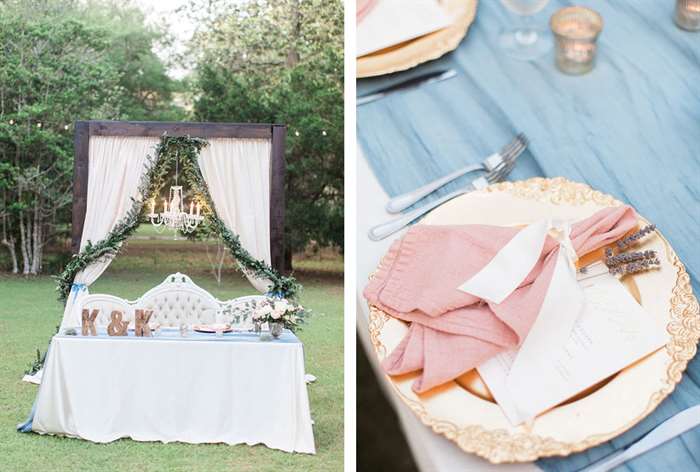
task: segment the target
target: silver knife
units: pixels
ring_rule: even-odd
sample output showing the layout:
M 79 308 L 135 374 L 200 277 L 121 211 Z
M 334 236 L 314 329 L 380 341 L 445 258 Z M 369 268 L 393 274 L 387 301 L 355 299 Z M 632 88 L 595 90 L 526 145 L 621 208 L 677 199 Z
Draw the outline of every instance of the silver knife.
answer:
M 645 436 L 626 449 L 595 463 L 580 472 L 606 472 L 622 464 L 627 461 L 644 453 L 670 440 L 695 427 L 700 426 L 700 405 L 696 405 L 680 412 L 660 424 L 652 430 Z
M 401 90 L 409 90 L 428 84 L 438 82 L 449 79 L 456 76 L 457 72 L 453 69 L 443 70 L 430 72 L 416 77 L 411 78 L 405 81 L 385 87 L 373 93 L 366 95 L 357 98 L 357 107 L 380 99 L 386 96 L 387 94 Z

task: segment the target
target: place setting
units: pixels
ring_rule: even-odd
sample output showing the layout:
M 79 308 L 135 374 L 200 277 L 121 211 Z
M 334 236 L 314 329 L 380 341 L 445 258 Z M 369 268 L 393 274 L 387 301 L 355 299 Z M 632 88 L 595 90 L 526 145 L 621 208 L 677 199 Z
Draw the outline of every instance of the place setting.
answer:
M 434 0 L 416 0 L 409 2 L 398 0 L 359 0 L 357 4 L 357 77 L 362 78 L 388 74 L 409 69 L 419 64 L 439 57 L 455 48 L 466 34 L 476 14 L 478 0 L 447 0 L 438 2 Z M 386 29 L 387 22 L 393 25 Z
M 357 37 L 357 73 L 358 83 L 357 107 L 362 107 L 395 94 L 409 92 L 419 88 L 426 93 L 433 93 L 431 86 L 461 76 L 463 65 L 449 54 L 462 44 L 469 44 L 467 33 L 477 14 L 477 0 L 422 0 L 403 3 L 392 0 L 367 0 L 358 4 L 357 11 L 358 32 Z M 598 53 L 598 38 L 605 27 L 601 13 L 583 6 L 568 6 L 554 10 L 546 25 L 542 20 L 542 11 L 550 4 L 549 0 L 501 0 L 497 4 L 508 14 L 504 21 L 489 24 L 487 30 L 476 32 L 473 41 L 485 41 L 493 48 L 491 61 L 551 62 L 564 75 L 586 75 L 594 69 Z M 684 13 L 683 2 L 679 2 L 674 19 L 681 29 L 689 17 Z M 385 22 L 398 17 L 402 21 L 391 28 L 384 28 Z M 485 55 L 481 60 L 489 60 Z
M 630 207 L 587 186 L 561 178 L 497 183 L 454 199 L 436 209 L 392 245 L 363 291 L 370 306 L 369 330 L 372 344 L 396 394 L 424 423 L 465 449 L 494 462 L 530 461 L 552 455 L 565 455 L 587 449 L 618 435 L 643 419 L 673 390 L 696 346 L 698 330 L 688 332 L 682 327 L 698 324 L 698 309 L 683 266 L 660 232 Z
M 645 418 L 675 389 L 700 337 L 700 312 L 684 266 L 660 230 L 630 206 L 587 185 L 562 178 L 506 181 L 530 143 L 526 135 L 520 132 L 496 153 L 385 201 L 386 221 L 369 228 L 369 241 L 393 240 L 361 293 L 369 307 L 369 340 L 394 394 L 426 425 L 464 450 L 496 463 L 525 462 L 588 450 L 627 431 Z M 592 471 L 608 470 L 687 431 L 700 422 L 692 407 L 671 417 L 656 433 L 591 467 Z M 460 177 L 471 183 L 431 201 L 426 198 Z
M 587 450 L 624 432 L 649 415 L 676 386 L 698 343 L 700 315 L 684 266 L 659 230 L 631 207 L 588 186 L 561 178 L 505 181 L 528 146 L 527 135 L 520 133 L 493 155 L 386 201 L 385 212 L 396 216 L 369 229 L 369 240 L 395 238 L 362 292 L 369 306 L 369 337 L 380 364 L 398 398 L 427 425 L 465 450 L 495 463 L 522 462 Z M 699 423 L 689 419 L 692 409 L 678 414 L 666 429 L 674 432 L 636 448 L 653 448 Z M 424 199 L 456 179 L 468 175 L 471 184 L 427 203 Z M 622 455 L 605 461 L 607 465 L 626 461 Z
M 665 457 L 659 449 L 700 425 L 699 400 L 678 384 L 688 378 L 683 374 L 695 355 L 700 334 L 700 309 L 689 278 L 687 245 L 677 252 L 665 230 L 678 234 L 681 224 L 666 217 L 663 200 L 634 190 L 656 156 L 634 165 L 612 130 L 627 133 L 625 117 L 612 118 L 617 102 L 605 96 L 615 60 L 620 60 L 619 42 L 601 41 L 608 33 L 619 40 L 621 15 L 604 5 L 601 11 L 561 2 L 504 0 L 480 5 L 459 44 L 425 61 L 406 62 L 406 68 L 364 75 L 362 59 L 387 57 L 419 41 L 427 41 L 432 31 L 358 58 L 358 144 L 361 149 L 360 175 L 376 182 L 374 199 L 359 197 L 369 221 L 359 232 L 367 278 L 358 278 L 358 298 L 367 317 L 358 327 L 379 382 L 389 386 L 387 396 L 398 412 L 406 408 L 417 422 L 400 415 L 409 444 L 421 440 L 423 449 L 415 454 L 422 467 L 487 467 L 486 462 L 446 453 L 441 443 L 422 432 L 421 424 L 462 451 L 496 464 L 519 463 L 527 470 L 603 472 L 623 464 L 666 463 L 690 464 L 693 453 Z M 693 30 L 684 2 L 677 2 L 675 12 L 669 7 L 664 30 Z M 364 24 L 379 7 L 379 1 L 358 12 L 358 46 Z M 423 27 L 438 27 L 435 18 L 427 15 Z

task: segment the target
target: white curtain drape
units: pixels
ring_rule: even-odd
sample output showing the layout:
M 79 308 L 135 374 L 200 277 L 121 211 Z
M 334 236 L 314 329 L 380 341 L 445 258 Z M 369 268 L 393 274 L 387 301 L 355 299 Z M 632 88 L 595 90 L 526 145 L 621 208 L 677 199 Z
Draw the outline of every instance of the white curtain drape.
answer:
M 239 235 L 242 246 L 254 257 L 270 264 L 270 186 L 271 140 L 262 139 L 211 138 L 207 146 L 200 152 L 199 163 L 205 181 L 219 217 L 233 233 Z M 255 288 L 263 293 L 267 292 L 271 284 L 268 279 L 259 279 L 244 271 L 248 279 Z
M 105 238 L 119 220 L 123 218 L 131 207 L 133 198 L 137 198 L 138 186 L 145 169 L 146 157 L 154 155 L 154 148 L 161 139 L 157 137 L 91 136 L 89 144 L 89 164 L 87 204 L 80 249 L 84 249 L 89 240 L 95 243 Z M 80 313 L 73 309 L 78 301 L 89 293 L 88 287 L 104 272 L 111 262 L 112 258 L 106 257 L 93 263 L 77 274 L 65 308 L 61 327 L 80 326 Z

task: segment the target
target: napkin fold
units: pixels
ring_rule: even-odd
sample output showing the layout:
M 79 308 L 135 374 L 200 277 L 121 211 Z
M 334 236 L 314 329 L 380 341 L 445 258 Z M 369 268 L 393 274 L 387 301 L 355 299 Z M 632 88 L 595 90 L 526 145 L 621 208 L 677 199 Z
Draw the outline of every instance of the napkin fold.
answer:
M 415 392 L 422 393 L 461 375 L 501 352 L 520 345 L 527 335 L 539 312 L 551 280 L 560 246 L 554 238 L 547 236 L 538 260 L 519 286 L 500 303 L 490 302 L 456 288 L 487 265 L 506 244 L 519 232 L 520 228 L 483 225 L 441 226 L 416 225 L 390 247 L 374 277 L 365 288 L 364 295 L 368 301 L 392 317 L 411 323 L 408 332 L 402 341 L 381 364 L 390 376 L 423 370 L 412 386 Z M 630 206 L 602 209 L 590 217 L 573 224 L 569 235 L 573 248 L 579 256 L 614 242 L 637 225 L 637 215 Z
M 356 56 L 361 57 L 422 36 L 449 26 L 452 21 L 444 7 L 436 0 L 377 0 L 377 1 L 358 2 L 357 19 L 357 45 Z
M 372 8 L 378 0 L 358 0 L 356 7 L 357 10 L 356 15 L 356 22 L 359 24 L 362 20 Z

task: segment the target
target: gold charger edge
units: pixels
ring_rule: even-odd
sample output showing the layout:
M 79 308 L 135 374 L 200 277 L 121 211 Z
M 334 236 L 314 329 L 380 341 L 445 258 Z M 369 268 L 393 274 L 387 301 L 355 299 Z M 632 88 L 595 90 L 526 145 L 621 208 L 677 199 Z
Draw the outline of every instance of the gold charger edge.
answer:
M 452 15 L 460 6 L 464 9 L 451 26 L 409 41 L 405 43 L 370 54 L 356 58 L 356 78 L 365 78 L 379 76 L 407 70 L 426 62 L 437 59 L 456 48 L 465 36 L 474 20 L 477 10 L 478 0 L 441 0 Z
M 666 328 L 671 338 L 665 348 L 671 361 L 667 369 L 663 387 L 651 395 L 643 412 L 617 430 L 593 435 L 575 443 L 559 441 L 553 438 L 526 433 L 514 434 L 504 429 L 487 429 L 477 424 L 461 427 L 445 419 L 433 417 L 420 402 L 407 397 L 399 390 L 390 377 L 386 376 L 394 391 L 424 424 L 458 445 L 463 451 L 475 454 L 493 463 L 530 462 L 544 457 L 564 456 L 596 446 L 625 432 L 647 416 L 672 392 L 680 381 L 689 361 L 695 356 L 700 335 L 700 307 L 693 293 L 690 278 L 684 266 L 664 236 L 657 230 L 658 235 L 664 243 L 667 258 L 676 270 L 676 281 L 671 293 L 670 320 Z M 591 202 L 607 206 L 618 206 L 623 203 L 611 196 L 595 190 L 585 184 L 570 181 L 561 177 L 548 179 L 538 177 L 522 181 L 497 183 L 486 188 L 484 192 L 508 192 L 520 198 L 544 201 L 556 204 L 571 204 L 578 205 Z M 369 329 L 370 339 L 376 353 L 382 358 L 386 355 L 386 348 L 379 338 L 382 328 L 391 317 L 370 304 Z

